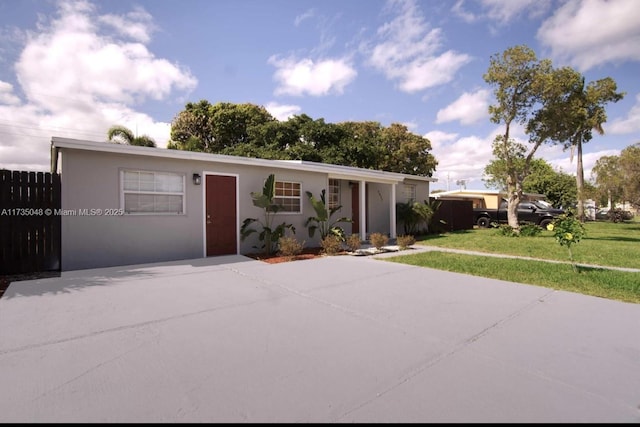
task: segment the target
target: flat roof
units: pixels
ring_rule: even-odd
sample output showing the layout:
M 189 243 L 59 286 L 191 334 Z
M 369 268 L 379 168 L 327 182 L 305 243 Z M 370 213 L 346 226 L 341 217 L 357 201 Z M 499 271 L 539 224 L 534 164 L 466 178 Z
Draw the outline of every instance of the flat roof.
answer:
M 52 170 L 57 168 L 59 149 L 70 149 L 133 155 L 139 155 L 149 157 L 156 157 L 242 165 L 271 168 L 275 168 L 325 173 L 331 178 L 360 180 L 383 183 L 398 183 L 407 180 L 414 180 L 430 182 L 436 182 L 436 178 L 353 167 L 298 160 L 275 160 L 216 154 L 160 148 L 136 146 L 114 143 L 106 141 L 102 142 L 82 140 L 58 137 L 51 137 L 51 152 Z

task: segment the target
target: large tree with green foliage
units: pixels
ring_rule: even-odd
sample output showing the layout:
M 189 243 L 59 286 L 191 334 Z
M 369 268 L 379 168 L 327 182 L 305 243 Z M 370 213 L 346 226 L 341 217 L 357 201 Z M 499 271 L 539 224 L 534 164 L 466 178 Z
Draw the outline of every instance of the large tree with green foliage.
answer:
M 243 104 L 223 103 L 212 104 L 205 100 L 195 103 L 187 103 L 185 109 L 174 118 L 171 129 L 171 140 L 167 148 L 223 154 L 234 153 L 238 144 L 246 144 L 262 147 L 264 143 L 262 130 L 262 126 L 275 120 L 264 107 L 248 103 Z
M 435 169 L 437 164 L 435 157 L 430 152 L 432 147 L 430 141 L 425 137 L 409 132 L 408 128 L 404 125 L 396 123 L 392 123 L 391 125 L 382 129 L 380 136 L 381 150 L 382 154 L 378 164 L 379 169 L 415 175 L 430 176 Z
M 503 161 L 503 170 L 508 201 L 507 210 L 508 224 L 515 230 L 519 230 L 517 211 L 523 193 L 522 182 L 529 172 L 529 166 L 533 156 L 543 140 L 534 140 L 532 145 L 528 147 L 513 140 L 511 136 L 512 126 L 519 124 L 529 128 L 533 115 L 533 107 L 541 99 L 541 83 L 551 71 L 551 63 L 547 60 L 538 60 L 533 50 L 523 45 L 508 48 L 501 54 L 491 56 L 488 72 L 483 75 L 485 81 L 494 87 L 495 104 L 489 107 L 490 118 L 493 123 L 504 125 L 504 132 L 497 136 L 493 144 L 493 153 L 496 158 Z
M 564 144 L 565 149 L 571 149 L 571 154 L 576 153 L 577 161 L 576 182 L 578 199 L 577 216 L 583 222 L 585 218 L 584 207 L 584 174 L 582 154 L 584 144 L 592 139 L 594 130 L 600 134 L 604 133 L 603 125 L 607 120 L 605 105 L 610 102 L 616 102 L 623 98 L 624 93 L 618 92 L 615 81 L 609 77 L 585 84 L 585 79 L 580 73 L 568 67 L 563 67 L 544 77 L 542 81 L 542 108 L 537 111 L 536 119 L 532 121 L 528 131 L 536 141 L 553 140 Z
M 146 135 L 137 136 L 127 127 L 118 125 L 114 125 L 107 131 L 108 140 L 115 143 L 122 144 L 141 146 L 150 147 L 156 147 L 156 143 L 150 136 Z
M 523 183 L 523 190 L 528 193 L 536 193 L 546 195 L 547 200 L 556 207 L 561 207 L 566 208 L 575 204 L 577 200 L 577 191 L 575 178 L 573 176 L 563 172 L 554 170 L 549 163 L 542 159 L 533 159 L 530 168 L 530 173 L 525 179 Z
M 437 163 L 430 151 L 431 145 L 428 139 L 410 132 L 404 125 L 396 124 L 386 127 L 375 121 L 327 123 L 322 118 L 315 120 L 305 114 L 297 115 L 285 121 L 275 120 L 263 107 L 250 104 L 219 103 L 214 105 L 205 100 L 195 103 L 187 103 L 185 110 L 177 115 L 172 123 L 171 138 L 168 148 L 260 158 L 311 161 L 404 173 L 431 177 Z
M 640 143 L 637 143 L 622 150 L 620 157 L 620 165 L 623 175 L 624 173 L 623 191 L 624 199 L 637 208 L 640 208 Z
M 594 178 L 597 190 L 596 196 L 600 204 L 606 204 L 612 206 L 623 197 L 623 192 L 624 176 L 619 164 L 620 160 L 619 156 L 603 156 L 598 159 L 592 169 L 591 173 Z
M 531 160 L 529 167 L 529 174 L 523 179 L 522 186 L 523 192 L 530 193 L 544 194 L 549 202 L 556 207 L 561 207 L 571 206 L 576 203 L 577 197 L 576 185 L 574 177 L 561 171 L 556 171 L 546 160 L 539 158 L 535 158 Z M 494 159 L 484 168 L 484 173 L 487 178 L 483 179 L 487 187 L 506 191 L 505 161 L 502 159 Z M 514 156 L 515 159 L 514 164 L 521 170 L 524 166 L 524 157 Z M 525 149 L 524 145 L 521 144 L 521 149 Z

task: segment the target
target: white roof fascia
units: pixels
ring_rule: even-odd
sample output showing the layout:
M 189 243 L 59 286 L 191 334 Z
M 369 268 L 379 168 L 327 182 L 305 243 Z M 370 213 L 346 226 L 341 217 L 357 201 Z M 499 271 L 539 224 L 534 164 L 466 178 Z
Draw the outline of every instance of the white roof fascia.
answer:
M 292 160 L 278 160 L 264 159 L 189 151 L 126 145 L 107 142 L 88 141 L 58 137 L 52 137 L 51 144 L 56 153 L 61 148 L 146 156 L 187 160 L 256 166 L 268 168 L 277 168 L 324 173 L 328 174 L 329 178 L 359 180 L 390 184 L 402 182 L 406 179 L 428 181 L 436 181 L 433 178 L 373 170 L 344 166 L 312 162 Z

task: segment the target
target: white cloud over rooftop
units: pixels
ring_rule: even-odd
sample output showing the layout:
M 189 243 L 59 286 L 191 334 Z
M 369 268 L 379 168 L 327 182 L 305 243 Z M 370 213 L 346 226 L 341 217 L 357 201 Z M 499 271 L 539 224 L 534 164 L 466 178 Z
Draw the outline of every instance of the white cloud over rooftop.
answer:
M 348 60 L 343 58 L 333 59 L 324 59 L 316 61 L 309 58 L 297 59 L 293 57 L 282 58 L 277 56 L 271 56 L 267 62 L 276 67 L 274 78 L 278 84 L 274 91 L 275 95 L 287 95 L 300 96 L 304 95 L 323 96 L 334 94 L 342 94 L 346 86 L 356 78 L 357 72 L 350 64 Z

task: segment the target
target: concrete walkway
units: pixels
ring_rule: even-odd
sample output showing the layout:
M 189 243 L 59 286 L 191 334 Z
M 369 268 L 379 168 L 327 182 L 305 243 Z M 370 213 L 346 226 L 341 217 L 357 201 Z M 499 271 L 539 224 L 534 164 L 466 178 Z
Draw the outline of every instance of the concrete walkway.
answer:
M 640 306 L 572 293 L 416 267 L 368 257 L 336 256 L 271 265 L 240 256 L 223 257 L 62 273 L 63 277 L 12 283 L 0 300 L 0 422 L 379 422 L 640 422 Z

